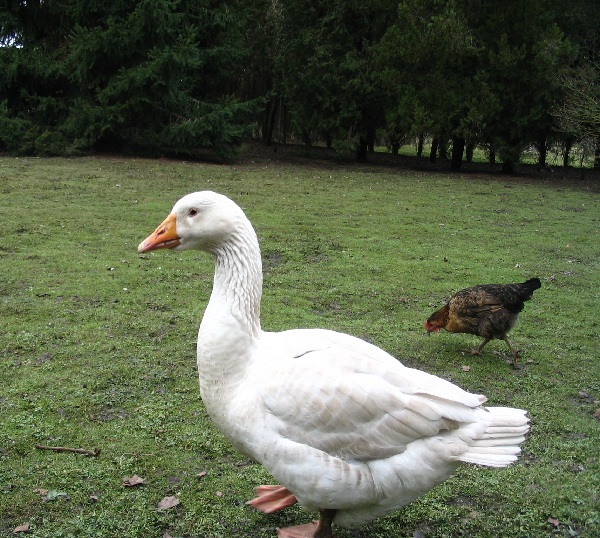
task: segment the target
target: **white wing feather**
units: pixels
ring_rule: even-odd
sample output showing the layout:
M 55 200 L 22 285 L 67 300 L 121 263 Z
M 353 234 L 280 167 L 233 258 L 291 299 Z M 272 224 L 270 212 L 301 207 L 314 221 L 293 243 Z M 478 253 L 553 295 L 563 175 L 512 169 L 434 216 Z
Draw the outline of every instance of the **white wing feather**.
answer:
M 345 459 L 368 461 L 402 453 L 410 442 L 458 428 L 458 424 L 476 421 L 474 409 L 486 400 L 483 396 L 473 395 L 446 381 L 421 371 L 406 368 L 398 361 L 378 348 L 358 339 L 332 332 L 320 331 L 321 341 L 316 343 L 311 329 L 311 346 L 303 351 L 295 349 L 293 354 L 268 360 L 268 369 L 256 385 L 280 435 Z M 287 339 L 287 349 L 295 347 L 291 344 L 302 337 L 303 330 L 283 332 Z

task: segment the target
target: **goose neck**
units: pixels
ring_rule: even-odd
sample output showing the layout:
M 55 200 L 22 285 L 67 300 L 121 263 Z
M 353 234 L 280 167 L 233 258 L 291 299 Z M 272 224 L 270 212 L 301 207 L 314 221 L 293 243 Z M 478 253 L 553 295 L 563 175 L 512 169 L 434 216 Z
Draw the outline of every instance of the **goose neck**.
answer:
M 235 236 L 233 241 L 224 244 L 215 251 L 215 274 L 213 292 L 225 303 L 227 312 L 247 331 L 248 336 L 256 336 L 260 331 L 260 305 L 262 290 L 262 269 L 259 246 L 255 235 L 253 231 Z

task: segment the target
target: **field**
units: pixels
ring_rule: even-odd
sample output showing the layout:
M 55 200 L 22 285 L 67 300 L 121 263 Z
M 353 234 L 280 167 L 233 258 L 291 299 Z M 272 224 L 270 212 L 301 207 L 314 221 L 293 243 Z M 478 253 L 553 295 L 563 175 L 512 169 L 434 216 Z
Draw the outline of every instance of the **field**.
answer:
M 200 253 L 161 251 L 139 256 L 135 248 L 162 220 L 180 195 L 211 188 L 235 199 L 253 221 L 261 242 L 265 277 L 262 312 L 264 330 L 320 326 L 353 334 L 381 346 L 407 365 L 437 374 L 471 391 L 486 394 L 491 404 L 526 408 L 531 416 L 531 431 L 518 464 L 502 470 L 463 466 L 452 478 L 401 511 L 356 530 L 338 530 L 336 538 L 441 537 L 591 537 L 600 536 L 600 365 L 599 361 L 600 203 L 598 180 L 571 181 L 549 176 L 505 177 L 475 173 L 452 175 L 442 172 L 336 162 L 277 162 L 261 158 L 225 165 L 103 157 L 75 159 L 19 159 L 0 157 L 0 202 L 4 216 L 0 233 L 0 379 L 0 536 L 13 536 L 16 529 L 38 538 L 264 538 L 276 536 L 275 527 L 309 522 L 311 515 L 296 506 L 268 517 L 245 506 L 256 485 L 273 481 L 265 470 L 236 453 L 210 422 L 199 397 L 195 367 L 195 337 L 212 285 L 212 260 Z M 477 337 L 444 333 L 426 337 L 422 321 L 456 290 L 479 283 L 520 281 L 539 275 L 543 285 L 527 305 L 511 338 L 522 355 L 523 369 L 511 369 L 504 342 L 492 341 L 478 358 L 459 351 L 478 343 Z M 83 448 L 94 454 L 53 451 L 35 447 Z M 179 504 L 161 509 L 165 497 Z

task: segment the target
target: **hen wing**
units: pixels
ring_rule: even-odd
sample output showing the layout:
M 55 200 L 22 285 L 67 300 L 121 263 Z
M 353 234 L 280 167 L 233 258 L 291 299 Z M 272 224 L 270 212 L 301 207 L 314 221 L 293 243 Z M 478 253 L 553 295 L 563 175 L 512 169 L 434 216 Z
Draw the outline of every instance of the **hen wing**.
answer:
M 482 293 L 491 298 L 493 298 L 511 313 L 517 314 L 523 310 L 524 306 L 524 302 L 529 296 L 527 292 L 524 293 L 523 284 L 486 284 L 478 287 Z

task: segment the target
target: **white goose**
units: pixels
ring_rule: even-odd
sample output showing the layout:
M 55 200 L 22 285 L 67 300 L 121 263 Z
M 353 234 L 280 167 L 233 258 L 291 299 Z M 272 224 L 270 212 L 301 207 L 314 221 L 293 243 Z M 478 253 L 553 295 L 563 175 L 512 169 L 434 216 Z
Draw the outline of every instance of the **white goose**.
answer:
M 139 253 L 165 248 L 180 250 L 199 249 L 211 253 L 216 261 L 213 290 L 198 332 L 197 357 L 201 395 L 209 414 L 225 436 L 241 452 L 260 462 L 284 486 L 261 486 L 256 489 L 258 497 L 248 503 L 267 514 L 295 503 L 320 513 L 320 522 L 277 530 L 280 537 L 332 537 L 331 523 L 352 528 L 401 508 L 449 477 L 463 461 L 493 467 L 505 467 L 515 460 L 529 428 L 525 410 L 481 406 L 487 398 L 467 392 L 445 380 L 405 366 L 384 351 L 358 338 L 328 330 L 300 329 L 274 333 L 261 330 L 260 307 L 262 288 L 261 256 L 255 230 L 239 206 L 223 195 L 208 191 L 189 194 L 178 201 L 165 221 L 137 247 Z

